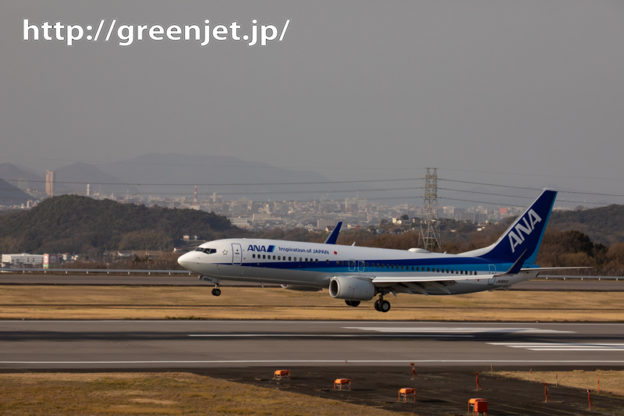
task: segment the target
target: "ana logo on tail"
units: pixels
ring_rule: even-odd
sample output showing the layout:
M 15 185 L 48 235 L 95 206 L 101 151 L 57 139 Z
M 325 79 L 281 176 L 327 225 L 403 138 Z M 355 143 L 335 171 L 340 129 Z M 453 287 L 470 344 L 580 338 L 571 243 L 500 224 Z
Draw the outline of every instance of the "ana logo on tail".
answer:
M 526 237 L 532 233 L 534 229 L 536 224 L 542 221 L 538 214 L 532 209 L 530 209 L 526 216 L 520 219 L 513 229 L 509 232 L 508 237 L 510 244 L 512 253 L 514 253 L 516 247 L 523 243 Z

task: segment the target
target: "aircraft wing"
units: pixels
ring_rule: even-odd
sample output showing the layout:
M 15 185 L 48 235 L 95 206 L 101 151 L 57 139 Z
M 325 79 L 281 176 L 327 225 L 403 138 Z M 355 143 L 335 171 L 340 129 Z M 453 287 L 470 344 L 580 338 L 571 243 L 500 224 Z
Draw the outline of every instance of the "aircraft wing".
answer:
M 495 274 L 481 274 L 477 275 L 439 275 L 425 276 L 419 275 L 409 276 L 375 276 L 372 280 L 372 284 L 412 283 L 439 282 L 468 281 L 475 281 L 493 278 Z
M 400 293 L 422 294 L 426 295 L 431 294 L 451 294 L 449 287 L 459 281 L 470 281 L 485 280 L 493 278 L 494 274 L 480 275 L 438 275 L 424 276 L 420 275 L 406 276 L 376 276 L 372 279 L 372 283 L 378 287 L 384 287 L 394 293 Z

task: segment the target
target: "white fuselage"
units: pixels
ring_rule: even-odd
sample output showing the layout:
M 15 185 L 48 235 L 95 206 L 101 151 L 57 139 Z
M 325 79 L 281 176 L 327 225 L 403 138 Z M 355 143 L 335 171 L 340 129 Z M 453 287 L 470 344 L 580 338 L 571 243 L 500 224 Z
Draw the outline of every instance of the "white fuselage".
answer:
M 431 276 L 458 277 L 475 276 L 470 281 L 450 280 L 446 284 L 422 283 L 408 286 L 394 285 L 392 291 L 442 295 L 474 292 L 504 287 L 532 277 L 536 274 L 522 273 L 500 277 L 492 277 L 498 273 L 503 273 L 512 265 L 508 263 L 491 263 L 476 257 L 418 251 L 398 250 L 317 243 L 262 239 L 224 239 L 204 243 L 195 250 L 182 255 L 178 261 L 184 268 L 217 280 L 221 279 L 280 284 L 296 288 L 327 288 L 333 276 L 351 276 L 371 280 L 378 276 Z

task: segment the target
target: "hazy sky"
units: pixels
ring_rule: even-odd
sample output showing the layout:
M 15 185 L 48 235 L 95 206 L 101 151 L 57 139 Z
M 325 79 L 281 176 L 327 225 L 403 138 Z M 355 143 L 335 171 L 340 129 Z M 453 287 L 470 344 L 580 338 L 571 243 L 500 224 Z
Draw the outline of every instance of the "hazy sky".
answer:
M 319 171 L 331 178 L 422 176 L 425 166 L 438 166 L 443 176 L 514 184 L 624 193 L 624 3 L 620 1 L 581 0 L 331 1 L 41 1 L 5 0 L 0 3 L 0 162 L 14 162 L 46 169 L 76 161 L 99 162 L 128 158 L 148 152 L 231 155 L 284 167 Z M 60 44 L 22 41 L 22 19 L 90 25 L 113 17 L 127 24 L 198 24 L 204 19 L 227 24 L 235 20 L 247 26 L 253 17 L 274 25 L 292 19 L 284 41 L 260 48 L 229 41 L 204 47 L 182 42 L 143 42 L 129 47 L 83 42 L 71 47 Z

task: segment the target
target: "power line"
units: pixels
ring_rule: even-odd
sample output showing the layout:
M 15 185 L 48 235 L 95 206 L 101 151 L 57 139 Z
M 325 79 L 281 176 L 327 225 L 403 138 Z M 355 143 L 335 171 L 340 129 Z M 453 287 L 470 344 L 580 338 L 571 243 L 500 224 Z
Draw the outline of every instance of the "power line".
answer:
M 335 190 L 309 190 L 305 191 L 299 190 L 282 190 L 270 191 L 274 194 L 315 194 L 338 193 L 350 193 L 359 192 L 363 193 L 372 192 L 398 191 L 409 190 L 417 190 L 424 189 L 424 187 L 408 187 L 386 188 L 352 189 L 346 190 L 347 189 Z M 216 194 L 220 196 L 225 195 L 262 195 L 267 194 L 267 191 L 238 191 L 234 192 L 219 192 Z M 190 195 L 190 192 L 179 193 L 181 192 L 149 192 L 150 195 Z M 134 196 L 144 194 L 139 192 L 129 193 L 127 194 Z M 212 192 L 204 192 L 205 195 Z
M 120 182 L 101 182 L 79 181 L 54 181 L 55 184 L 65 184 L 84 185 L 89 184 L 93 185 L 142 186 L 205 186 L 258 186 L 281 185 L 309 185 L 318 184 L 322 185 L 327 184 L 365 183 L 376 183 L 406 181 L 415 181 L 424 180 L 424 178 L 402 178 L 380 179 L 347 180 L 325 181 L 308 181 L 286 182 L 259 182 L 237 183 L 142 183 Z M 46 180 L 3 179 L 8 182 L 18 182 L 23 181 L 39 183 L 45 183 Z
M 519 189 L 529 190 L 536 191 L 540 191 L 544 188 L 529 187 L 512 185 L 506 185 L 490 183 L 483 182 L 462 180 L 456 179 L 442 178 L 437 179 L 440 181 L 477 185 L 497 187 Z M 578 191 L 558 190 L 559 193 L 583 195 L 603 196 L 612 197 L 624 197 L 624 194 L 608 193 L 590 192 L 582 191 Z M 478 192 L 468 191 L 454 190 L 460 192 L 465 192 L 480 193 Z M 514 196 L 508 196 L 511 197 L 516 197 Z
M 482 204 L 504 206 L 508 206 L 522 208 L 526 207 L 526 205 L 518 205 L 500 202 L 496 202 L 479 200 L 468 199 L 447 197 L 443 196 L 439 199 L 451 201 L 466 202 Z M 600 205 L 604 205 L 604 202 L 577 201 L 573 200 L 561 200 L 557 199 L 557 202 L 573 203 L 580 204 Z M 529 197 L 524 199 L 530 199 Z
M 505 185 L 489 183 L 472 181 L 460 180 L 456 179 L 442 178 L 437 179 L 440 181 L 459 183 L 477 185 L 490 186 L 506 188 L 522 189 L 526 190 L 541 191 L 543 188 L 528 187 L 512 185 Z
M 490 192 L 479 191 L 465 190 L 449 188 L 440 187 L 437 189 L 443 190 L 464 193 L 478 194 L 485 195 L 491 195 L 501 197 L 517 198 L 526 199 L 526 197 L 518 195 L 507 195 L 498 193 Z

